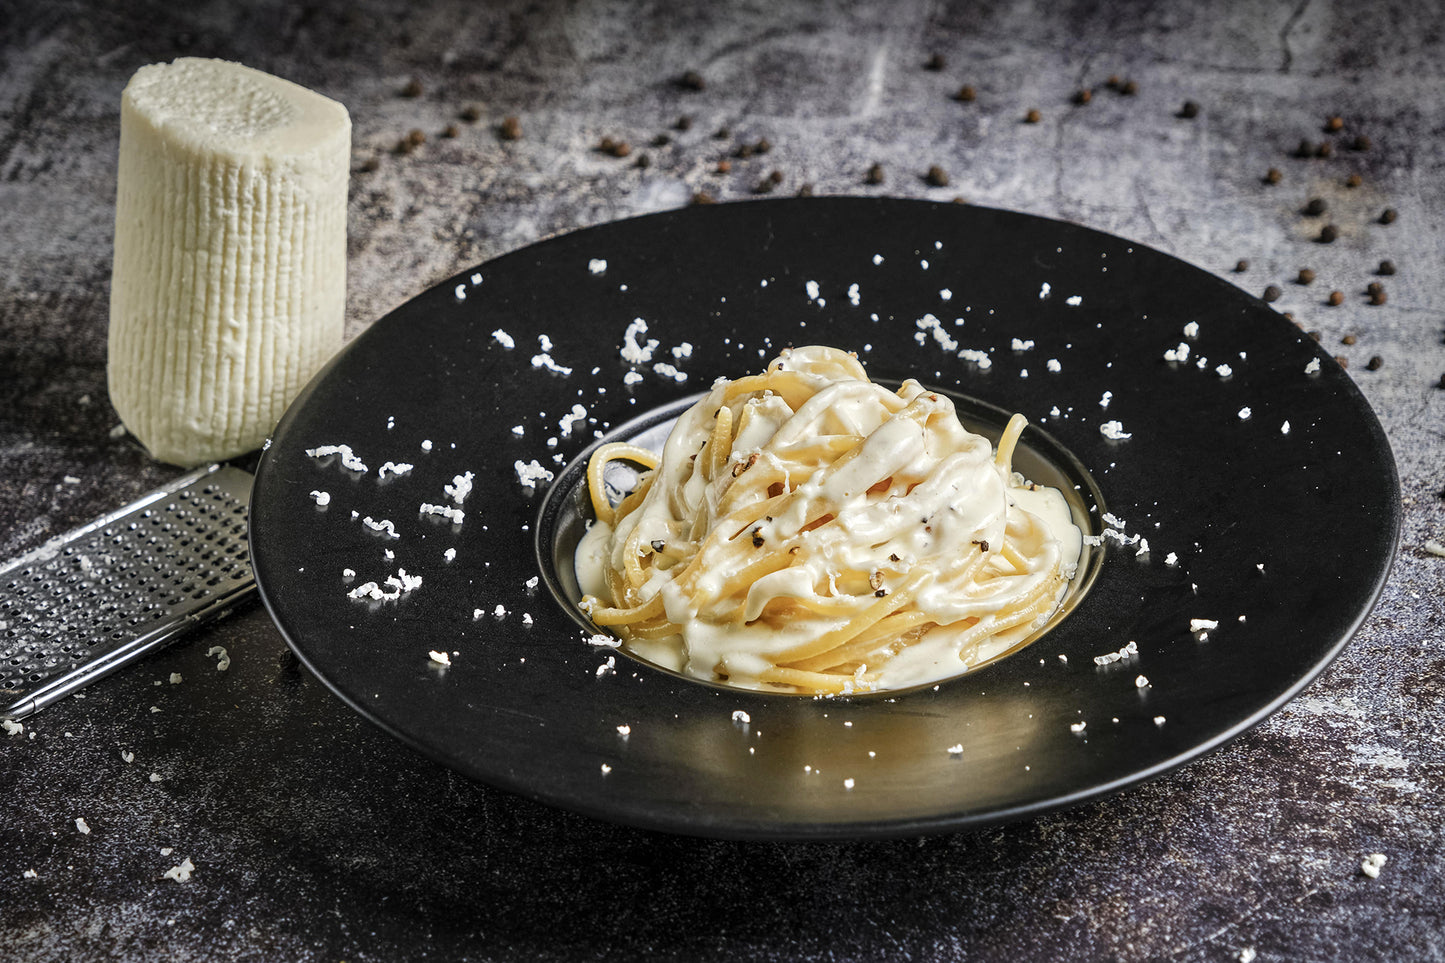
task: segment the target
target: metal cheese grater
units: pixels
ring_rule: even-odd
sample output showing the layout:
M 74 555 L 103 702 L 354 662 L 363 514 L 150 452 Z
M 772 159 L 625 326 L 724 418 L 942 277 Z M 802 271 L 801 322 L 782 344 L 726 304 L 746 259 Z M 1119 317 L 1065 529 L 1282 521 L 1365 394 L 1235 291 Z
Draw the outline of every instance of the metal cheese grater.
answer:
M 256 590 L 245 539 L 252 475 L 238 468 L 214 465 L 193 472 L 117 511 L 62 536 L 0 568 L 0 718 L 20 719 L 170 642 L 189 629 L 221 615 Z

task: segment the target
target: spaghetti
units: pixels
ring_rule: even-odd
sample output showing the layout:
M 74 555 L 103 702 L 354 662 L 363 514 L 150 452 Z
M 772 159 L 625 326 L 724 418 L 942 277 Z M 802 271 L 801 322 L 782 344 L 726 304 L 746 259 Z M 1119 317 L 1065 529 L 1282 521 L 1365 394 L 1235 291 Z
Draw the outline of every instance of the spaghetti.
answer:
M 896 392 L 870 381 L 856 357 L 835 348 L 812 346 L 784 351 L 759 374 L 717 383 L 674 426 L 661 455 L 627 444 L 602 445 L 591 457 L 586 478 L 596 520 L 577 549 L 576 564 L 585 610 L 594 623 L 619 635 L 629 649 L 646 659 L 698 678 L 751 687 L 830 695 L 898 688 L 956 675 L 1020 644 L 1051 618 L 1078 563 L 1082 539 L 1061 492 L 1026 482 L 1011 470 L 1011 458 L 1027 420 L 1014 414 L 995 451 L 986 439 L 964 429 L 950 400 L 909 379 Z M 603 478 L 608 465 L 619 460 L 644 469 L 637 486 L 613 505 Z

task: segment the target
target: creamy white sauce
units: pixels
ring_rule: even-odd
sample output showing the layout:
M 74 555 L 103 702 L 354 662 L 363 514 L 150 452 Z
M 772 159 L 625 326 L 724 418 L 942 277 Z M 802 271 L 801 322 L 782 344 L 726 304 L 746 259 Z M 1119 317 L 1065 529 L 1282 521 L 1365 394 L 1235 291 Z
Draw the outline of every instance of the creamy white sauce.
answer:
M 929 571 L 911 603 L 934 623 L 919 640 L 895 653 L 877 653 L 880 665 L 860 669 L 857 690 L 903 688 L 957 675 L 1021 644 L 1051 617 L 1051 612 L 962 648 L 957 637 L 976 620 L 987 623 L 1008 601 L 1044 584 L 1059 599 L 1078 566 L 1083 540 L 1061 491 L 1028 483 L 996 463 L 991 443 L 961 426 L 951 401 L 909 380 L 896 393 L 869 381 L 855 358 L 830 348 L 798 348 L 772 362 L 805 375 L 813 393 L 795 410 L 778 394 L 764 393 L 733 400 L 735 438 L 728 465 L 785 467 L 793 496 L 786 508 L 723 538 L 733 543 L 684 590 L 670 577 L 668 555 L 655 555 L 653 574 L 639 592 L 645 601 L 660 593 L 667 618 L 682 628 L 681 637 L 624 643 L 633 654 L 685 674 L 750 687 L 785 652 L 848 622 L 855 612 L 760 621 L 770 603 L 793 599 L 824 606 L 840 596 L 854 596 L 862 606 Z M 595 522 L 579 543 L 574 563 L 582 592 L 612 606 L 606 571 L 622 571 L 628 535 L 637 530 L 644 556 L 663 544 L 690 558 L 718 517 L 734 476 L 730 470 L 709 481 L 698 466 L 729 383 L 722 382 L 680 418 L 664 445 L 653 486 L 641 506 L 612 526 Z M 790 453 L 838 434 L 862 437 L 857 455 L 841 470 L 790 461 Z M 777 545 L 798 546 L 787 566 L 753 579 L 743 602 L 716 597 L 728 580 Z M 949 568 L 983 551 L 985 574 L 1010 573 L 1010 579 L 964 578 Z M 1021 548 L 1028 566 L 1015 574 L 998 553 L 1006 538 Z M 810 528 L 825 511 L 833 521 Z

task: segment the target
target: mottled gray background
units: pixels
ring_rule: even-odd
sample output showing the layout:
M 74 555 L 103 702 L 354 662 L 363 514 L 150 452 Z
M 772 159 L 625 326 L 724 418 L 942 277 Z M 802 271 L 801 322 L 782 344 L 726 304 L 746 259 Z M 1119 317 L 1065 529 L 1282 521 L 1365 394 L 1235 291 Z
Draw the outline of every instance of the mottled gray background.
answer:
M 1445 960 L 1445 845 L 1442 841 L 1445 563 L 1422 546 L 1445 539 L 1445 244 L 1445 14 L 1439 3 L 771 3 L 436 2 L 36 4 L 0 1 L 0 558 L 15 555 L 176 475 L 125 438 L 113 439 L 104 368 L 120 89 L 137 66 L 186 54 L 234 58 L 343 100 L 353 117 L 348 333 L 461 268 L 556 232 L 689 203 L 696 193 L 738 200 L 776 168 L 778 189 L 962 199 L 1072 220 L 1161 248 L 1258 292 L 1278 284 L 1278 303 L 1342 357 L 1386 427 L 1402 477 L 1405 519 L 1400 555 L 1379 605 L 1347 652 L 1295 702 L 1228 748 L 1156 782 L 1071 811 L 973 834 L 866 844 L 757 845 L 669 838 L 553 811 L 450 775 L 360 721 L 296 664 L 258 606 L 33 718 L 22 737 L 0 737 L 0 957 L 17 960 L 798 959 Z M 1385 306 L 1368 307 L 1359 294 L 1383 258 L 1397 263 Z M 1320 245 L 1305 200 L 1326 199 L 1340 240 Z M 1331 158 L 1290 157 L 1303 138 L 1336 146 Z M 716 163 L 759 137 L 774 145 L 769 155 Z M 184 886 L 158 877 L 186 855 L 198 869 Z M 632 145 L 624 160 L 594 150 L 604 135 Z M 1378 880 L 1358 868 L 1372 851 L 1390 857 Z M 934 163 L 949 171 L 951 185 L 931 188 L 921 176 Z M 219 643 L 235 660 L 225 674 L 204 653 Z M 1110 74 L 1138 83 L 1129 97 L 1104 87 Z M 410 154 L 394 148 L 414 128 L 427 140 Z M 519 141 L 496 135 L 505 116 L 520 119 Z M 688 69 L 705 79 L 702 91 L 674 83 Z M 1305 265 L 1320 277 L 1309 288 L 1291 282 Z M 949 98 L 965 82 L 977 88 L 972 104 Z M 871 163 L 884 165 L 884 184 L 863 183 Z M 1202 106 L 1192 121 L 1175 116 L 1186 99 Z M 1333 114 L 1346 119 L 1340 135 L 1321 131 Z

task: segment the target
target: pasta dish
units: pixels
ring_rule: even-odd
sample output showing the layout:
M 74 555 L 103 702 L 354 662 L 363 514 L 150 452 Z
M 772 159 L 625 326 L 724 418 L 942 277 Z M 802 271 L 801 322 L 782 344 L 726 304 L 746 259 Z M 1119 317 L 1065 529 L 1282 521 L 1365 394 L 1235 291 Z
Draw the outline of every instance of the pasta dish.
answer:
M 964 428 L 950 399 L 909 379 L 896 391 L 871 381 L 856 357 L 837 348 L 813 346 L 784 350 L 761 374 L 720 381 L 675 424 L 660 455 L 626 443 L 603 444 L 590 458 L 586 480 L 595 520 L 579 545 L 575 562 L 585 611 L 595 624 L 618 635 L 629 651 L 692 677 L 748 687 L 816 694 L 842 694 L 900 688 L 957 675 L 1021 644 L 1051 619 L 1079 562 L 1082 537 L 1059 490 L 1031 484 L 1011 470 L 1012 455 L 1027 419 L 1014 414 L 997 446 Z M 603 477 L 608 465 L 619 460 L 644 469 L 636 486 L 613 503 Z

